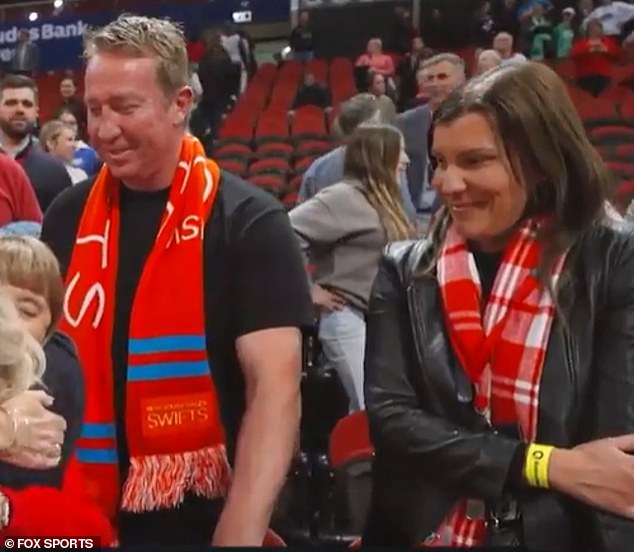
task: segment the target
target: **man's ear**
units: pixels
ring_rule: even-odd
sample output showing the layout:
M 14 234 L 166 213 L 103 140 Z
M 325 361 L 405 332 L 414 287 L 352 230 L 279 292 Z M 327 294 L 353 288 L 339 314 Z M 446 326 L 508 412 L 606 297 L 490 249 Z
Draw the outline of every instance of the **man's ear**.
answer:
M 176 94 L 174 99 L 175 105 L 173 120 L 173 124 L 176 126 L 180 126 L 184 124 L 190 113 L 193 105 L 194 95 L 193 90 L 188 86 L 183 86 Z

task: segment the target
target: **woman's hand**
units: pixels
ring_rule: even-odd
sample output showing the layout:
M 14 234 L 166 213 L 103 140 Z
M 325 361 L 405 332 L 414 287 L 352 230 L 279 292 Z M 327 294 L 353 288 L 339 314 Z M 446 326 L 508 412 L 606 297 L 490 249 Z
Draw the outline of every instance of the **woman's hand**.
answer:
M 327 290 L 316 284 L 312 288 L 312 296 L 313 304 L 323 310 L 330 312 L 341 310 L 346 304 L 346 300 L 341 296 Z
M 64 419 L 46 408 L 53 404 L 53 399 L 43 391 L 26 391 L 2 404 L 2 426 L 3 434 L 2 443 L 6 443 L 5 448 L 0 454 L 0 458 L 4 461 L 17 466 L 33 469 L 47 469 L 57 466 L 61 459 L 62 445 L 66 428 L 66 423 Z M 11 432 L 7 440 L 5 436 L 7 431 Z
M 549 466 L 549 479 L 551 487 L 588 505 L 630 519 L 634 519 L 634 454 L 634 434 L 598 440 L 583 444 L 571 449 L 555 449 L 552 454 Z

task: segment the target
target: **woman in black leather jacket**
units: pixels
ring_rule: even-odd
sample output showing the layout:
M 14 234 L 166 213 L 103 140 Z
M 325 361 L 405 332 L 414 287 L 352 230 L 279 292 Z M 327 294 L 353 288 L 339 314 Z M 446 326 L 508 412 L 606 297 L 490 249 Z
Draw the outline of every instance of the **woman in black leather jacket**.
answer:
M 606 204 L 609 175 L 587 138 L 562 81 L 544 64 L 525 63 L 492 70 L 473 80 L 445 101 L 434 114 L 433 154 L 438 165 L 432 182 L 445 204 L 427 240 L 391 245 L 379 271 L 367 317 L 365 395 L 375 453 L 373 497 L 363 545 L 400 545 L 449 546 L 508 545 L 546 552 L 625 552 L 634 548 L 634 458 L 628 454 L 634 447 L 634 235 Z

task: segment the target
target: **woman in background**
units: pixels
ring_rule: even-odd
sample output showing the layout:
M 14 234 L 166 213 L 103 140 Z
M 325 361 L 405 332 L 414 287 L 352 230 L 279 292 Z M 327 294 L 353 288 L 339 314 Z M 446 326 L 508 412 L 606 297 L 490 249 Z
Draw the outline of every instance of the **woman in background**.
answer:
M 604 36 L 602 21 L 594 19 L 588 22 L 586 30 L 586 36 L 577 40 L 573 45 L 570 54 L 576 65 L 577 83 L 580 87 L 596 97 L 600 95 L 610 83 L 612 78 L 612 64 L 621 54 L 621 48 L 613 37 Z
M 383 248 L 390 241 L 406 239 L 413 236 L 413 230 L 403 209 L 399 186 L 400 174 L 407 162 L 402 136 L 396 128 L 384 125 L 363 125 L 355 131 L 346 146 L 343 181 L 326 188 L 290 212 L 290 219 L 307 259 L 314 265 L 313 284 L 313 302 L 320 312 L 319 337 L 328 366 L 336 370 L 349 397 L 351 411 L 363 409 L 363 364 L 365 344 L 365 314 L 372 284 L 375 277 Z

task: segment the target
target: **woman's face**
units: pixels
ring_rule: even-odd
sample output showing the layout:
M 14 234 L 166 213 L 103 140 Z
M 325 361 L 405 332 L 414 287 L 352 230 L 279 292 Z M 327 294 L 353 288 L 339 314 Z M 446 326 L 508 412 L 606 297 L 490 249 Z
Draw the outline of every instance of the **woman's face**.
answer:
M 524 212 L 527 201 L 526 189 L 515 179 L 506 155 L 499 145 L 493 129 L 484 115 L 471 112 L 450 123 L 437 125 L 434 130 L 433 141 L 433 154 L 438 163 L 432 182 L 437 192 L 450 213 L 456 227 L 465 239 L 475 242 L 482 250 L 495 251 L 503 248 L 514 227 Z
M 589 21 L 587 29 L 589 39 L 590 38 L 601 38 L 603 35 L 603 27 L 600 21 Z
M 26 327 L 29 332 L 39 343 L 43 343 L 52 322 L 52 316 L 50 308 L 45 297 L 26 289 L 10 285 L 5 285 L 4 289 L 13 300 Z
M 77 135 L 78 129 L 78 125 L 77 120 L 73 114 L 69 112 L 65 112 L 60 115 L 59 120 L 74 130 L 75 138 Z
M 65 129 L 61 131 L 56 140 L 49 144 L 49 149 L 52 154 L 66 163 L 70 163 L 72 160 L 75 152 L 76 144 L 74 131 L 70 129 Z

